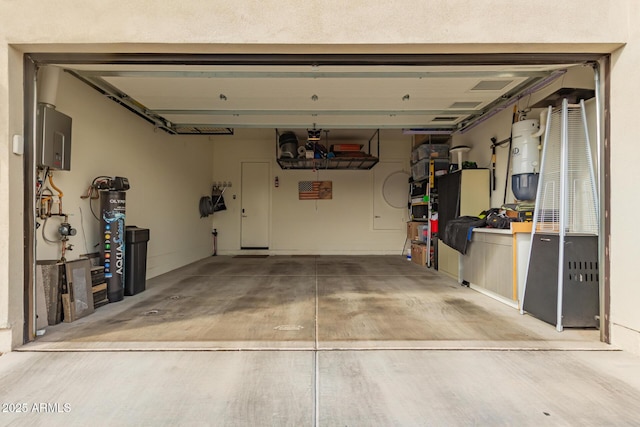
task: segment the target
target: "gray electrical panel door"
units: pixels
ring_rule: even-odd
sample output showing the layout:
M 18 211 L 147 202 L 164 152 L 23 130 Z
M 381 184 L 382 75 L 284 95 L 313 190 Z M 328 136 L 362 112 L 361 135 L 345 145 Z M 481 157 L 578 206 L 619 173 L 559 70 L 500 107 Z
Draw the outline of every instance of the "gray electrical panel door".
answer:
M 38 127 L 36 145 L 37 166 L 42 167 L 47 167 L 53 170 L 70 170 L 71 140 L 72 118 L 56 110 L 55 107 L 45 104 L 40 104 L 38 108 Z

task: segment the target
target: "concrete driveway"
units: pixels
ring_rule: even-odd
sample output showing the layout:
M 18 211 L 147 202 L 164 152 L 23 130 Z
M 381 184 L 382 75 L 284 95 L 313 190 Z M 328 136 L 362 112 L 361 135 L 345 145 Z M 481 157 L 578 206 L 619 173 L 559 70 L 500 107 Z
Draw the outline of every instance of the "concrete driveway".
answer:
M 241 426 L 582 425 L 639 425 L 640 413 L 640 358 L 598 342 L 598 331 L 570 330 L 557 334 L 555 328 L 441 276 L 398 257 L 271 257 L 264 259 L 212 257 L 149 281 L 147 291 L 106 306 L 73 323 L 49 327 L 44 337 L 0 358 L 0 425 L 131 426 L 186 425 Z

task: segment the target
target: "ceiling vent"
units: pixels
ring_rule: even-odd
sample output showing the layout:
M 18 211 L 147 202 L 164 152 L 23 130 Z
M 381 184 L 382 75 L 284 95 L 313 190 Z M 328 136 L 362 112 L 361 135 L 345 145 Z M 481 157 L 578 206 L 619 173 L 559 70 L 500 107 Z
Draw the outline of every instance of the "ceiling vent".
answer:
M 513 80 L 483 80 L 474 86 L 471 90 L 476 91 L 497 91 L 503 89 L 513 82 Z
M 174 125 L 173 129 L 177 134 L 188 135 L 234 135 L 234 129 L 232 128 L 215 127 L 199 126 L 186 126 Z
M 454 122 L 460 118 L 457 116 L 439 116 L 432 119 L 432 122 Z
M 449 106 L 449 108 L 454 109 L 473 109 L 477 107 L 481 104 L 481 102 L 473 101 L 457 101 L 459 102 L 455 102 Z

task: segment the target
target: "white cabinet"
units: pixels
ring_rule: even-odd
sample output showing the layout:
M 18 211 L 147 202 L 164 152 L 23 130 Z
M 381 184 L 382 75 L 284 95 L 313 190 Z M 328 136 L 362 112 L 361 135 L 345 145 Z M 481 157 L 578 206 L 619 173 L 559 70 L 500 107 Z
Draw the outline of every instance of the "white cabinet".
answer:
M 461 280 L 467 283 L 473 288 L 514 306 L 519 306 L 526 273 L 526 267 L 529 254 L 531 225 L 530 223 L 512 223 L 512 228 L 508 230 L 502 230 L 479 228 L 473 230 L 472 237 L 466 255 L 460 257 L 462 261 L 461 274 Z

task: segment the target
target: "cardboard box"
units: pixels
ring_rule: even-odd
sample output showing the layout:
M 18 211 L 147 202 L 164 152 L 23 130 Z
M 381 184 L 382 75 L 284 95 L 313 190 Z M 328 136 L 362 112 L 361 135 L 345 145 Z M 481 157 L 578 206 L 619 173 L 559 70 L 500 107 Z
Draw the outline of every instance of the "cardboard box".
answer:
M 412 243 L 411 250 L 412 262 L 422 266 L 427 266 L 427 258 L 428 250 L 426 244 Z
M 408 222 L 407 223 L 407 238 L 411 241 L 415 241 L 420 240 L 419 235 L 419 231 L 418 227 L 424 224 L 424 222 L 412 221 Z

